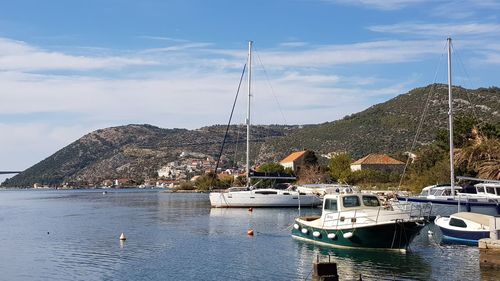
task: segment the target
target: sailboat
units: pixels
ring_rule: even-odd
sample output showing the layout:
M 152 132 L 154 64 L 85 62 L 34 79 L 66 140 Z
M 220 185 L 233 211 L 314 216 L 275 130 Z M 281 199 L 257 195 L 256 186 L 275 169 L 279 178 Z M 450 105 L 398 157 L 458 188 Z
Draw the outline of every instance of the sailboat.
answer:
M 246 124 L 247 128 L 246 145 L 246 172 L 247 182 L 246 187 L 232 187 L 222 192 L 211 192 L 209 195 L 211 207 L 220 208 L 233 208 L 266 207 L 289 207 L 312 206 L 317 206 L 321 204 L 321 200 L 316 195 L 301 193 L 291 188 L 286 189 L 266 188 L 257 188 L 254 186 L 250 186 L 251 178 L 257 178 L 250 175 L 256 173 L 250 170 L 250 130 L 251 126 L 250 117 L 251 85 L 252 63 L 252 46 L 253 42 L 249 40 L 248 47 L 248 84 L 247 113 Z M 263 176 L 257 177 L 261 179 L 276 179 L 276 177 Z
M 449 117 L 449 142 L 450 174 L 450 184 L 441 186 L 430 186 L 423 189 L 421 196 L 405 197 L 397 196 L 400 201 L 424 203 L 432 203 L 433 216 L 449 216 L 454 213 L 459 212 L 473 212 L 488 215 L 500 215 L 500 197 L 493 198 L 483 193 L 478 192 L 475 194 L 461 193 L 461 187 L 455 185 L 454 160 L 453 127 L 452 81 L 451 66 L 451 43 L 452 39 L 448 37 L 448 99 L 449 109 L 448 113 Z M 495 185 L 500 186 L 500 182 L 486 180 L 474 179 Z M 479 191 L 484 184 L 478 184 L 475 188 Z M 469 178 L 462 177 L 466 179 L 471 179 Z

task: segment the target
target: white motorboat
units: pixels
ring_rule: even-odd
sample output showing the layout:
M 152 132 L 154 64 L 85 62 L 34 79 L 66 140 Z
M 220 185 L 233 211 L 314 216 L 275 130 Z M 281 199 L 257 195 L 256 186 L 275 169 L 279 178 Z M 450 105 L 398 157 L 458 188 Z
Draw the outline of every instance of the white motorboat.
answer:
M 450 217 L 438 217 L 435 219 L 435 223 L 440 229 L 443 235 L 443 242 L 448 243 L 454 243 L 478 246 L 478 240 L 484 238 L 490 238 L 490 220 L 494 216 L 465 212 L 460 212 L 451 215 Z

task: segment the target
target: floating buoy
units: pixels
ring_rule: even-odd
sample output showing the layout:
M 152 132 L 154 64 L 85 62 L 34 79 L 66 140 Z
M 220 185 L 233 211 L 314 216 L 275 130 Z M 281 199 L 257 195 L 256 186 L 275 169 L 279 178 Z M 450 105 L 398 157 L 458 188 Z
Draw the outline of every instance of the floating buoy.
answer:
M 102 195 L 103 193 L 103 195 L 107 194 L 107 191 L 103 191 Z
M 304 234 L 307 234 L 308 232 L 309 231 L 305 228 L 302 228 L 301 232 Z
M 121 233 L 120 237 L 118 238 L 122 241 L 126 240 L 126 238 L 124 234 L 125 233 Z
M 247 232 L 247 235 L 250 236 L 254 236 L 254 231 L 251 229 L 250 228 Z
M 334 233 L 330 233 L 326 236 L 330 239 L 335 239 L 336 238 L 336 234 Z
M 295 224 L 293 225 L 294 229 L 297 229 L 298 230 L 300 226 L 297 224 Z
M 251 212 L 253 211 L 253 208 L 249 208 L 248 211 Z
M 353 235 L 353 233 L 351 232 L 346 232 L 348 233 L 344 233 L 343 236 L 343 237 L 347 239 L 352 237 Z
M 313 236 L 317 238 L 321 236 L 321 233 L 317 231 L 314 231 L 313 234 Z

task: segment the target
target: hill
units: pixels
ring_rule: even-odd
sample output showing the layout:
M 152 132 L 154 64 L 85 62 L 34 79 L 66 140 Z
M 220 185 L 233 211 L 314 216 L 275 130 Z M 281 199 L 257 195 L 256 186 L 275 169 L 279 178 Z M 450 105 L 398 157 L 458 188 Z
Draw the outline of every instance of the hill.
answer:
M 387 153 L 391 154 L 409 150 L 415 137 L 422 114 L 428 99 L 428 107 L 416 145 L 426 144 L 434 140 L 438 130 L 447 129 L 448 115 L 448 90 L 447 85 L 435 84 L 412 90 L 383 103 L 375 105 L 361 112 L 347 116 L 340 120 L 317 125 L 306 126 L 302 129 L 286 136 L 268 141 L 262 149 L 268 155 L 285 155 L 294 150 L 311 149 L 318 153 L 345 152 L 351 154 L 355 159 L 370 153 Z M 470 90 L 459 87 L 453 87 L 453 103 L 455 116 L 464 115 L 476 116 L 481 120 L 494 124 L 500 124 L 500 88 L 495 87 Z
M 148 125 L 128 125 L 97 130 L 86 135 L 33 166 L 12 178 L 5 181 L 1 186 L 29 187 L 36 183 L 47 185 L 60 185 L 65 182 L 70 182 L 76 185 L 96 185 L 107 179 L 128 178 L 140 182 L 146 178 L 155 177 L 157 169 L 169 162 L 176 160 L 182 152 L 202 153 L 211 156 L 216 156 L 219 152 L 226 126 L 216 125 L 195 130 L 179 129 L 164 129 Z M 293 130 L 297 126 L 285 126 L 272 125 L 268 126 L 255 126 L 252 131 L 254 143 L 258 144 L 270 138 L 280 137 Z M 239 138 L 242 127 L 231 126 L 227 142 L 231 144 L 241 143 L 246 140 Z M 225 150 L 229 154 L 234 153 L 234 146 L 229 145 Z
M 316 125 L 296 126 L 270 125 L 252 127 L 252 159 L 257 159 L 258 163 L 278 161 L 291 152 L 306 149 L 312 150 L 319 154 L 334 152 L 348 152 L 356 158 L 373 152 L 393 154 L 410 149 L 419 123 L 426 104 L 428 104 L 420 135 L 417 139 L 417 146 L 434 141 L 437 131 L 447 127 L 448 102 L 446 85 L 435 84 L 412 90 L 383 103 L 375 105 L 361 112 L 347 116 L 340 120 Z M 226 126 L 216 125 L 193 130 L 181 129 L 164 129 L 148 125 L 129 125 L 98 130 L 86 135 L 37 164 L 3 183 L 3 186 L 31 186 L 35 183 L 59 185 L 65 182 L 74 182 L 80 184 L 98 184 L 104 179 L 131 178 L 140 181 L 146 178 L 155 176 L 157 169 L 168 162 L 176 160 L 183 151 L 202 153 L 215 158 L 218 154 Z M 493 124 L 500 124 L 500 88 L 494 87 L 469 90 L 459 87 L 453 87 L 455 115 L 476 115 L 480 119 Z M 224 156 L 237 162 L 244 158 L 245 129 L 241 126 L 232 125 L 230 129 Z

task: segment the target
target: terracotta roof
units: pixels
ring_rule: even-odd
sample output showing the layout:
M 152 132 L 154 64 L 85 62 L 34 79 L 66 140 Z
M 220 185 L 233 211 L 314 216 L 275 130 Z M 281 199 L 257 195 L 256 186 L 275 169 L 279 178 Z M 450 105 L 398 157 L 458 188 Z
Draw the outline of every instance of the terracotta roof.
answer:
M 305 151 L 300 151 L 298 152 L 294 152 L 287 156 L 287 157 L 280 161 L 280 163 L 287 163 L 295 161 L 301 157 L 307 152 Z
M 370 154 L 358 160 L 351 164 L 351 165 L 368 164 L 372 164 L 393 165 L 404 165 L 405 163 L 388 156 L 384 154 Z

